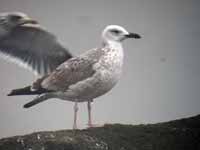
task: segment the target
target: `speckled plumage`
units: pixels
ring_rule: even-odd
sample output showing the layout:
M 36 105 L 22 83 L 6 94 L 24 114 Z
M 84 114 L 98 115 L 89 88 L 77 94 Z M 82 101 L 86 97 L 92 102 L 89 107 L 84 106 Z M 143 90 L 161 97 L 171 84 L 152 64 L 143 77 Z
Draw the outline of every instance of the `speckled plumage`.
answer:
M 111 47 L 105 47 L 103 48 L 93 49 L 88 51 L 80 56 L 71 59 L 61 65 L 41 83 L 43 88 L 50 90 L 58 91 L 50 94 L 55 95 L 53 96 L 66 100 L 75 101 L 79 101 L 79 102 L 91 100 L 109 91 L 117 82 L 121 73 L 123 61 L 123 52 L 122 47 L 119 49 L 115 49 Z

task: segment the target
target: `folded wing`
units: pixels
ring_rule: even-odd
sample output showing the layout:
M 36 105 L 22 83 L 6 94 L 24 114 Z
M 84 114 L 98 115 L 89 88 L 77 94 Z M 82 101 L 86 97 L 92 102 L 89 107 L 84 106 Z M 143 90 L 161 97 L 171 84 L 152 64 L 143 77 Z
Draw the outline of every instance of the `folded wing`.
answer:
M 94 65 L 98 63 L 100 59 L 103 54 L 103 51 L 97 49 L 93 49 L 93 50 L 88 51 L 81 56 L 79 57 L 75 57 L 69 60 L 62 64 L 46 78 L 43 80 L 42 85 L 43 88 L 48 90 L 59 91 L 67 91 L 69 86 L 74 85 L 79 82 L 82 81 L 83 81 L 93 76 L 96 72 Z

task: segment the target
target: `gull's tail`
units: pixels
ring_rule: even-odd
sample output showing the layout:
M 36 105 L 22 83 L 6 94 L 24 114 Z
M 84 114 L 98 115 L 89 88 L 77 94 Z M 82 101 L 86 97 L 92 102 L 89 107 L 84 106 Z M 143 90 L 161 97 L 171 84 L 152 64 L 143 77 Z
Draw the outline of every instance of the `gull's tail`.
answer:
M 49 92 L 51 91 L 41 88 L 40 88 L 36 90 L 32 90 L 31 86 L 27 86 L 27 87 L 16 89 L 12 90 L 7 96 L 11 96 L 26 95 L 38 95 Z

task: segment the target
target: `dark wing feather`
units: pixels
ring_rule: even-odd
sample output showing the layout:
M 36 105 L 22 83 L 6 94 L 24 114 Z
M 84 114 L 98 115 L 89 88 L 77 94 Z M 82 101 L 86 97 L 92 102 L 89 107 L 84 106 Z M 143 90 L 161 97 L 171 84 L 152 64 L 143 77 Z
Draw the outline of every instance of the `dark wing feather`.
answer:
M 15 28 L 12 31 L 0 38 L 0 52 L 6 55 L 11 57 L 9 58 L 14 58 L 19 61 L 16 62 L 21 62 L 26 66 L 30 68 L 37 73 L 41 75 L 44 75 L 49 73 L 53 71 L 54 69 L 65 61 L 72 57 L 72 55 L 59 43 L 55 37 L 55 36 L 38 26 L 19 26 Z

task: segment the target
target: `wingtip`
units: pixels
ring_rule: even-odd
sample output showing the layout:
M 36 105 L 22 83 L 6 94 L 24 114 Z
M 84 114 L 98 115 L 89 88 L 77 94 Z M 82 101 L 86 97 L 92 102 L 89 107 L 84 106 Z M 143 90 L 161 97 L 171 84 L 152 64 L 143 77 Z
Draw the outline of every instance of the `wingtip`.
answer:
M 23 107 L 24 108 L 26 109 L 32 107 L 33 105 L 33 103 L 31 102 L 24 104 Z
M 11 92 L 6 95 L 8 96 L 13 96 L 13 91 L 11 91 Z
M 22 107 L 26 109 L 30 107 L 31 106 L 27 106 L 26 104 Z
M 35 105 L 35 101 L 31 101 L 31 102 L 25 104 L 25 105 L 22 107 L 26 109 L 31 107 Z
M 11 92 L 6 95 L 9 96 L 14 96 L 18 95 L 18 94 L 17 90 L 12 90 Z

